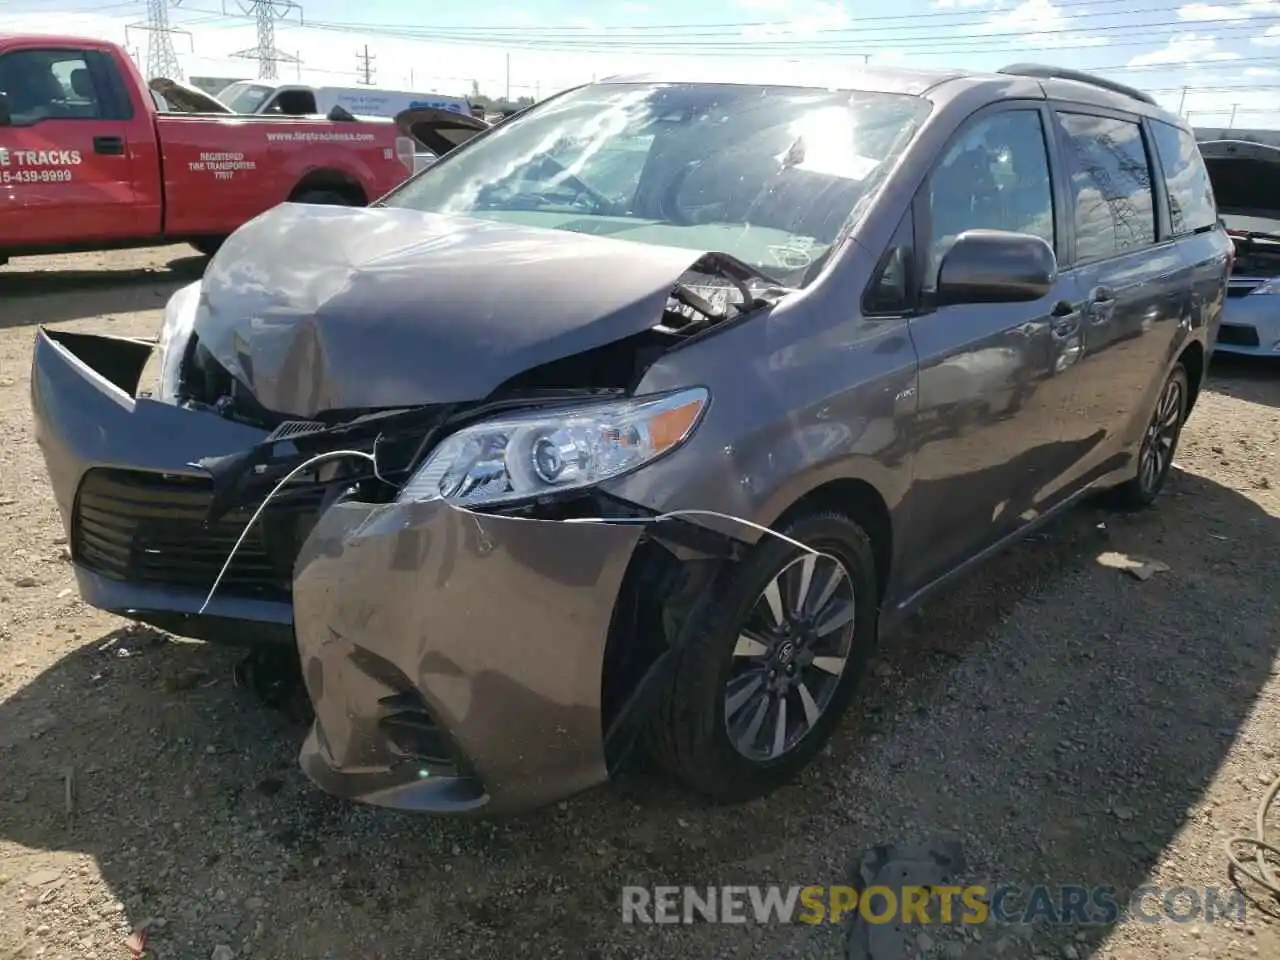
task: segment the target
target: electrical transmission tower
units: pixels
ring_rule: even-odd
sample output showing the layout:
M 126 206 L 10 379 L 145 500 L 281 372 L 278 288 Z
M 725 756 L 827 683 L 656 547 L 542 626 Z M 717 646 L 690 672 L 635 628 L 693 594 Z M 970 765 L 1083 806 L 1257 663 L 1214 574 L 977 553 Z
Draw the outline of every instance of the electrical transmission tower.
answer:
M 239 5 L 241 10 L 255 19 L 257 31 L 257 46 L 233 53 L 232 57 L 257 60 L 258 64 L 258 78 L 263 79 L 274 79 L 278 76 L 277 63 L 299 63 L 299 58 L 277 48 L 275 42 L 275 23 L 296 12 L 299 24 L 303 23 L 301 6 L 291 0 L 240 0 Z
M 147 0 L 147 16 L 146 23 L 126 24 L 126 44 L 128 44 L 128 34 L 130 29 L 143 31 L 148 34 L 145 69 L 148 79 L 162 77 L 179 80 L 184 77 L 175 49 L 173 40 L 174 34 L 186 37 L 189 49 L 193 50 L 191 34 L 187 31 L 169 26 L 168 0 Z M 181 0 L 174 0 L 176 5 Z
M 373 62 L 377 56 L 369 53 L 368 45 L 365 44 L 362 53 L 357 51 L 359 82 L 365 85 L 372 85 L 375 68 L 374 69 Z

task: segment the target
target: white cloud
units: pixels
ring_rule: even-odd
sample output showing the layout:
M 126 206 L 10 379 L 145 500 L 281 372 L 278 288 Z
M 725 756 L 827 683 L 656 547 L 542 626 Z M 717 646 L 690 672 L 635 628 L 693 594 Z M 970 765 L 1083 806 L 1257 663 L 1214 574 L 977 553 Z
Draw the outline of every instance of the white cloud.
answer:
M 979 32 L 1019 33 L 1016 38 L 1009 38 L 1013 45 L 1030 48 L 1067 48 L 1096 47 L 1108 44 L 1109 38 L 1099 35 L 1087 35 L 1078 33 L 1078 18 L 1065 17 L 1059 8 L 1049 0 L 1026 0 L 1018 5 L 991 18 L 981 27 Z
M 1185 111 L 1194 126 L 1225 126 L 1233 111 L 1235 112 L 1235 127 L 1275 129 L 1277 123 L 1277 111 L 1275 98 L 1271 91 L 1261 90 L 1243 90 L 1226 92 L 1196 93 L 1193 86 L 1185 102 Z
M 937 9 L 960 9 L 983 8 L 998 5 L 991 3 L 991 0 L 933 0 L 931 6 Z
M 357 79 L 356 52 L 366 44 L 376 57 L 376 86 L 459 95 L 469 93 L 473 79 L 484 93 L 498 98 L 506 94 L 509 79 L 511 96 L 545 96 L 570 86 L 618 73 L 620 52 L 625 56 L 624 71 L 639 73 L 686 67 L 706 68 L 706 59 L 691 53 L 666 54 L 627 49 L 625 36 L 648 36 L 621 28 L 609 32 L 619 40 L 618 50 L 594 52 L 502 46 L 466 45 L 332 31 L 282 23 L 275 28 L 278 48 L 301 57 L 302 65 L 278 64 L 279 78 L 321 85 L 353 85 Z M 233 52 L 256 47 L 256 31 L 251 18 L 214 21 L 178 6 L 171 10 L 171 25 L 191 31 L 195 53 L 184 43 L 177 44 L 178 57 L 185 75 L 252 78 L 257 72 L 254 61 L 230 57 Z M 127 45 L 145 71 L 147 34 L 124 28 L 138 17 L 54 12 L 4 15 L 4 32 L 90 36 Z M 801 37 L 849 22 L 842 3 L 786 0 L 790 20 L 780 32 Z M 716 58 L 715 63 L 731 69 L 748 67 L 766 78 L 774 66 L 792 58 L 747 53 L 740 57 Z M 816 74 L 826 70 L 815 62 Z M 876 58 L 893 55 L 885 51 Z
M 737 0 L 741 3 L 768 4 L 769 9 L 786 18 L 785 22 L 743 28 L 742 35 L 749 39 L 770 39 L 780 37 L 799 37 L 816 35 L 825 30 L 847 28 L 853 22 L 843 2 L 836 0 Z
M 1271 14 L 1280 12 L 1280 0 L 1246 0 L 1246 3 L 1241 4 L 1241 8 L 1251 14 Z
M 1192 3 L 1178 8 L 1177 12 L 1179 19 L 1187 21 L 1204 22 L 1238 20 L 1245 20 L 1251 16 L 1251 12 L 1244 6 L 1226 6 L 1218 4 L 1200 3 Z
M 1165 47 L 1137 55 L 1128 61 L 1129 66 L 1183 65 L 1194 66 L 1198 63 L 1207 62 L 1231 61 L 1241 59 L 1241 55 L 1235 52 L 1219 50 L 1217 46 L 1217 38 L 1210 36 L 1203 36 L 1191 32 L 1173 36 Z
M 1269 27 L 1262 35 L 1251 38 L 1250 42 L 1256 45 L 1263 46 L 1280 46 L 1280 25 Z
M 629 0 L 620 4 L 620 8 L 625 12 L 630 13 L 645 13 L 649 12 L 653 9 L 649 4 L 641 2 L 635 2 L 635 0 Z
M 1245 77 L 1271 77 L 1280 76 L 1280 69 L 1265 67 L 1248 67 L 1243 72 Z

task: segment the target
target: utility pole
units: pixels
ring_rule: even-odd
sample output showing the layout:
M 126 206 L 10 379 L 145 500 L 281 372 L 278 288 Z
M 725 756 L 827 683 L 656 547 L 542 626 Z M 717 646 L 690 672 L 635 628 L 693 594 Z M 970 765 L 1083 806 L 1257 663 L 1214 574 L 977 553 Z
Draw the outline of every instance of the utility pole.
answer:
M 358 82 L 364 85 L 372 85 L 374 71 L 373 62 L 376 58 L 376 54 L 370 54 L 368 44 L 364 44 L 363 53 L 357 51 L 358 71 L 360 78 Z
M 510 55 L 508 51 L 506 55 L 506 71 L 505 94 L 505 102 L 509 104 L 510 102 Z
M 238 0 L 238 6 L 244 13 L 253 17 L 257 28 L 257 43 L 255 47 L 235 52 L 230 57 L 256 60 L 258 64 L 258 78 L 263 79 L 276 79 L 278 75 L 277 64 L 282 63 L 300 64 L 301 58 L 277 49 L 275 41 L 275 23 L 295 13 L 301 25 L 303 21 L 302 7 L 291 0 Z
M 126 45 L 129 45 L 129 29 L 138 30 L 148 33 L 145 68 L 148 79 L 162 77 L 181 80 L 184 76 L 173 43 L 173 35 L 181 35 L 186 38 L 189 49 L 193 50 L 190 32 L 170 26 L 168 16 L 168 0 L 147 0 L 147 20 L 143 23 L 126 24 Z
M 1177 113 L 1182 116 L 1188 91 L 1188 87 L 1184 85 L 1182 89 Z
M 1234 127 L 1234 123 L 1238 106 L 1238 103 L 1233 103 L 1227 130 L 1232 130 Z
M 302 60 L 301 51 L 299 50 L 296 55 L 295 68 L 296 66 L 296 80 L 300 85 L 301 81 L 301 66 Z

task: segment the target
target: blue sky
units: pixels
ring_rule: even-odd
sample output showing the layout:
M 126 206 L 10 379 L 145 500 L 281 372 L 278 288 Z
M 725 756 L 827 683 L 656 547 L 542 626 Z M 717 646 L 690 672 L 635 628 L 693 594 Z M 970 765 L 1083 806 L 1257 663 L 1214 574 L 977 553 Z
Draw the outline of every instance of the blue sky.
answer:
M 301 0 L 302 9 L 284 12 L 276 27 L 277 47 L 302 59 L 302 64 L 280 63 L 280 77 L 347 85 L 356 82 L 357 52 L 369 44 L 377 85 L 464 94 L 474 79 L 490 95 L 543 94 L 599 76 L 688 61 L 746 61 L 767 77 L 770 62 L 799 59 L 994 69 L 1014 61 L 1052 62 L 1099 71 L 1153 91 L 1169 107 L 1189 111 L 1196 125 L 1225 125 L 1234 106 L 1237 126 L 1280 126 L 1280 0 L 1226 0 L 1192 3 L 1169 0 L 710 0 L 506 0 L 423 11 L 421 0 L 365 0 L 357 5 L 333 0 Z M 170 8 L 171 24 L 189 31 L 174 40 L 185 74 L 254 77 L 257 65 L 229 54 L 256 45 L 255 26 L 231 0 L 210 0 L 184 0 Z M 144 0 L 0 0 L 0 30 L 91 34 L 127 43 L 145 65 L 148 34 L 131 26 L 146 17 Z

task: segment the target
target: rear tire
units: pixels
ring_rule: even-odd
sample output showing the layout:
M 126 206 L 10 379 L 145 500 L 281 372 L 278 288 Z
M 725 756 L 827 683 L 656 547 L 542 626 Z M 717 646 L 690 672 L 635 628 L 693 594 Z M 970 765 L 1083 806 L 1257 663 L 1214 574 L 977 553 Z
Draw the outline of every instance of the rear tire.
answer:
M 838 512 L 816 512 L 800 516 L 779 531 L 837 559 L 819 559 L 767 534 L 743 562 L 722 572 L 705 603 L 693 615 L 670 682 L 646 730 L 646 748 L 656 761 L 692 790 L 716 802 L 740 802 L 768 794 L 796 776 L 824 746 L 846 708 L 874 646 L 878 614 L 877 574 L 871 540 L 860 526 Z M 782 609 L 784 626 L 777 626 L 776 609 Z
M 314 189 L 303 191 L 291 198 L 291 202 L 318 205 L 358 206 L 348 195 L 332 190 Z
M 1175 456 L 1180 435 L 1188 412 L 1189 394 L 1189 378 L 1185 366 L 1179 362 L 1170 373 L 1162 388 L 1145 430 L 1138 454 L 1137 476 L 1111 490 L 1110 501 L 1119 508 L 1132 510 L 1145 508 L 1153 504 L 1165 486 Z

